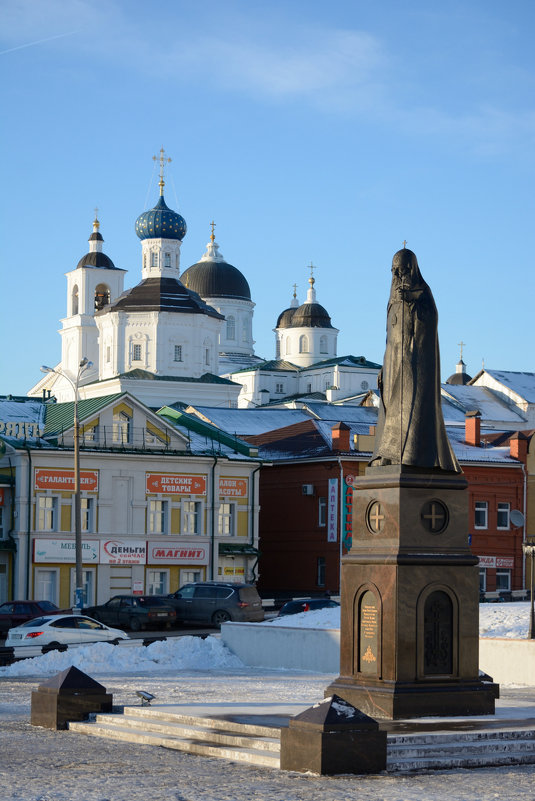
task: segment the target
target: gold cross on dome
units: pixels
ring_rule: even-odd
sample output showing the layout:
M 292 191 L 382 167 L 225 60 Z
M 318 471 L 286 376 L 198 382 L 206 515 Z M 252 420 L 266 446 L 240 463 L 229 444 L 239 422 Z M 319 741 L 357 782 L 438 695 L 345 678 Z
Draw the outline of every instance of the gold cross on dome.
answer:
M 215 240 L 214 228 L 216 227 L 216 223 L 212 220 L 210 224 L 211 226 L 211 233 L 210 238 L 212 242 L 212 244 Z
M 294 293 L 293 297 L 295 298 L 298 296 L 296 295 L 297 287 L 298 286 L 295 282 L 293 285 Z
M 461 340 L 462 341 L 457 344 L 460 346 L 460 359 L 462 362 L 463 352 L 463 347 L 467 345 Z
M 98 207 L 95 207 L 94 212 L 95 212 L 95 216 L 93 224 L 94 231 L 98 231 L 99 226 L 100 224 L 98 218 Z
M 152 156 L 154 162 L 159 160 L 160 164 L 160 179 L 159 183 L 160 189 L 160 195 L 163 195 L 163 188 L 165 184 L 164 179 L 164 169 L 165 163 L 169 163 L 173 160 L 171 158 L 166 156 L 163 145 L 160 150 L 160 156 Z

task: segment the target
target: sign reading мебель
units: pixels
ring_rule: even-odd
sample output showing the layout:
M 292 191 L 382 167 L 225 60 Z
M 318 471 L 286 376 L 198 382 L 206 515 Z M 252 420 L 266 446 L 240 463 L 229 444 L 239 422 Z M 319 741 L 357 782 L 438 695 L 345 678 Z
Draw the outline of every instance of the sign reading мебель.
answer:
M 328 480 L 327 526 L 328 542 L 336 542 L 337 540 L 338 503 L 338 479 L 334 478 Z
M 74 539 L 68 540 L 56 540 L 34 539 L 34 563 L 75 563 L 75 558 L 76 548 Z M 82 559 L 84 564 L 99 563 L 99 541 L 87 540 L 82 541 Z
M 151 473 L 146 473 L 146 490 L 147 494 L 168 494 L 191 495 L 206 495 L 206 475 L 198 475 Z
M 146 564 L 147 548 L 146 540 L 129 540 L 125 541 L 118 538 L 110 539 L 100 542 L 100 564 L 125 565 Z
M 208 549 L 203 546 L 193 546 L 171 541 L 172 542 L 148 542 L 147 564 L 208 564 Z
M 73 469 L 51 469 L 35 468 L 35 490 L 42 490 L 53 489 L 74 492 L 75 485 Z M 80 488 L 85 491 L 94 492 L 98 492 L 98 471 L 84 471 L 80 471 Z

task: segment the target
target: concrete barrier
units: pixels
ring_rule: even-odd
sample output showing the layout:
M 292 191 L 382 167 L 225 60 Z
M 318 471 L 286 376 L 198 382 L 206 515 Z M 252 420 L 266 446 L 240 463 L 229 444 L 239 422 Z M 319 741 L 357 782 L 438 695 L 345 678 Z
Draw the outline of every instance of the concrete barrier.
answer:
M 268 624 L 242 623 L 229 623 L 221 625 L 221 638 L 224 644 L 248 666 L 282 669 L 292 669 L 323 673 L 339 673 L 340 634 L 339 629 L 318 629 L 272 626 Z
M 338 629 L 319 629 L 273 626 L 251 623 L 229 623 L 222 624 L 221 635 L 222 642 L 247 665 L 257 667 L 303 670 L 313 672 L 339 674 L 340 633 Z M 504 685 L 520 685 L 535 686 L 535 641 L 526 640 L 479 638 L 479 667 L 497 682 Z

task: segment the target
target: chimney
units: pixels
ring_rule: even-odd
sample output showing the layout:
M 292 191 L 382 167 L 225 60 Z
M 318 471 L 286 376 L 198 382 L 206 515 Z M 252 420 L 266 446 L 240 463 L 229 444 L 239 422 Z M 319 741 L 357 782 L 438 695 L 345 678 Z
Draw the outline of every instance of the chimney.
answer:
M 341 422 L 332 426 L 332 451 L 341 451 L 348 452 L 350 449 L 350 428 L 345 423 Z
M 522 432 L 518 430 L 510 439 L 510 457 L 516 459 L 526 464 L 528 445 L 528 437 Z
M 465 444 L 477 447 L 481 447 L 481 436 L 480 432 L 481 424 L 481 415 L 479 411 L 476 410 L 472 411 L 467 411 L 465 418 Z

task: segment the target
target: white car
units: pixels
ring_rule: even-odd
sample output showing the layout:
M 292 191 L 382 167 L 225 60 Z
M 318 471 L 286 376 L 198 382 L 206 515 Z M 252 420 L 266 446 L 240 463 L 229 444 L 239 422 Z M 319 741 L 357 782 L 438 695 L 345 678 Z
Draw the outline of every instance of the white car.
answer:
M 9 629 L 5 643 L 5 647 L 32 646 L 48 646 L 53 648 L 61 645 L 86 643 L 105 641 L 116 644 L 123 639 L 128 639 L 128 635 L 119 629 L 111 628 L 89 617 L 80 615 L 48 614 L 30 620 L 19 626 Z

